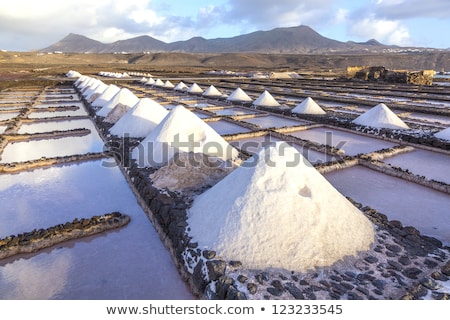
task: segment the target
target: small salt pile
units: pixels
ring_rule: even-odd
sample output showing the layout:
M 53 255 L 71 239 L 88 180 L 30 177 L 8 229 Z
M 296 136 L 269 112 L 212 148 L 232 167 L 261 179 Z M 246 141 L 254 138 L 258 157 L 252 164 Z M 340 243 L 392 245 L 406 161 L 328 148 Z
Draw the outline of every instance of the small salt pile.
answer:
M 305 98 L 302 102 L 292 109 L 291 113 L 303 114 L 307 114 L 322 115 L 327 113 L 310 97 Z
M 383 103 L 380 103 L 355 119 L 354 118 L 353 123 L 365 126 L 377 128 L 400 129 L 409 129 L 409 127 L 391 110 Z

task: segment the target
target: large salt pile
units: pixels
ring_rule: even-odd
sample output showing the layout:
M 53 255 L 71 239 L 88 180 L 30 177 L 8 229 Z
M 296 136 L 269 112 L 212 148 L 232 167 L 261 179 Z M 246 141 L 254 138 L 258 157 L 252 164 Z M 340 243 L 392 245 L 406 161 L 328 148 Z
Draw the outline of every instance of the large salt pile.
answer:
M 175 86 L 174 90 L 177 91 L 186 91 L 190 88 L 183 82 L 181 81 Z
M 380 103 L 355 119 L 354 118 L 353 123 L 365 126 L 378 128 L 399 129 L 409 129 L 409 127 L 391 110 L 383 103 Z
M 89 77 L 85 75 L 81 75 L 74 83 L 75 86 L 78 87 L 80 83 L 81 83 L 87 79 L 89 78 Z
M 271 107 L 279 107 L 280 105 L 274 98 L 266 89 L 253 103 L 254 106 Z
M 97 99 L 101 94 L 107 90 L 109 86 L 106 84 L 102 82 L 94 88 L 90 93 L 86 95 L 86 100 L 90 103 L 91 103 Z
M 102 107 L 110 101 L 120 90 L 120 88 L 113 84 L 110 84 L 106 90 L 90 104 L 94 107 Z
M 305 99 L 299 104 L 291 110 L 291 112 L 301 114 L 307 114 L 322 115 L 327 113 L 310 97 L 308 97 Z
M 103 81 L 99 80 L 98 80 L 86 90 L 84 92 L 82 95 L 87 99 L 89 99 L 93 94 L 97 92 L 97 93 L 101 90 L 106 90 L 107 86 Z
M 209 86 L 202 95 L 202 96 L 207 97 L 213 98 L 217 98 L 222 96 L 222 94 L 215 86 L 211 85 L 210 84 L 210 88 Z
M 137 162 L 138 166 L 143 167 L 149 166 L 154 167 L 158 167 L 166 164 L 176 153 L 187 152 L 201 153 L 224 160 L 232 160 L 238 156 L 238 151 L 226 141 L 213 129 L 196 115 L 181 105 L 177 105 L 148 136 L 136 147 L 132 150 L 132 156 Z
M 163 106 L 149 98 L 142 98 L 124 115 L 110 128 L 109 132 L 113 135 L 122 136 L 126 133 L 131 137 L 142 138 L 140 137 L 145 137 L 150 134 L 163 119 L 167 116 L 168 112 Z
M 450 127 L 446 129 L 445 129 L 434 134 L 435 137 L 441 139 L 450 141 Z
M 187 92 L 193 94 L 202 94 L 204 92 L 197 83 L 193 83 L 188 89 Z
M 240 88 L 237 88 L 231 93 L 227 99 L 228 101 L 241 103 L 250 102 L 253 100 Z
M 92 79 L 88 81 L 81 91 L 83 96 L 86 97 L 86 93 L 88 92 L 98 85 L 101 81 L 95 78 L 90 78 Z
M 368 250 L 374 240 L 374 228 L 371 222 L 327 181 L 298 151 L 285 142 L 279 142 L 263 149 L 215 185 L 194 199 L 192 206 L 188 211 L 189 232 L 193 242 L 198 242 L 200 248 L 216 251 L 221 259 L 241 261 L 246 268 L 264 269 L 271 267 L 303 272 L 316 267 L 329 266 L 347 256 L 355 255 L 359 252 Z
M 120 105 L 127 106 L 128 108 L 129 109 L 139 101 L 139 98 L 127 88 L 122 88 L 116 93 L 112 99 L 105 104 L 101 109 L 97 111 L 96 115 L 103 117 L 107 117 L 110 112 L 117 106 Z
M 233 163 L 225 162 L 216 158 L 210 159 L 207 155 L 203 154 L 189 153 L 184 152 L 175 154 L 168 164 L 162 167 L 150 175 L 154 187 L 161 189 L 166 189 L 178 192 L 184 192 L 197 190 L 206 186 L 214 185 L 232 171 L 235 167 Z

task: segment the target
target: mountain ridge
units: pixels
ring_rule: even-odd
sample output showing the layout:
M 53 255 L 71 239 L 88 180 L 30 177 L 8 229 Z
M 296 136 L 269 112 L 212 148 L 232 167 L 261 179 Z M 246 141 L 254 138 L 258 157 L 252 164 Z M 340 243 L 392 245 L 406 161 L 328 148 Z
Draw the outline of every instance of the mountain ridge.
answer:
M 379 52 L 391 48 L 400 48 L 396 46 L 390 46 L 382 44 L 375 39 L 371 39 L 366 42 L 357 42 L 351 41 L 343 42 L 329 38 L 323 36 L 308 26 L 302 25 L 295 27 L 277 28 L 266 31 L 257 31 L 246 34 L 225 38 L 206 39 L 200 36 L 186 40 L 167 43 L 150 36 L 144 35 L 128 39 L 120 40 L 110 43 L 105 43 L 91 39 L 85 36 L 71 33 L 59 41 L 38 51 L 43 52 L 92 53 L 139 53 L 146 52 L 150 53 L 163 52 L 206 53 L 241 53 L 245 52 L 266 53 L 293 53 L 310 54 L 343 53 Z

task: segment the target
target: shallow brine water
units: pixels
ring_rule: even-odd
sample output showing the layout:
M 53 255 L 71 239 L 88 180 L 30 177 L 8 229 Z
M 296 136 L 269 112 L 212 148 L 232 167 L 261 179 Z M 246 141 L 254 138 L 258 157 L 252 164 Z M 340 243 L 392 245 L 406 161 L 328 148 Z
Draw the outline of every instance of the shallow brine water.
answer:
M 54 121 L 50 121 L 35 123 L 28 123 L 22 124 L 18 132 L 19 134 L 30 133 L 38 133 L 56 131 L 62 131 L 76 129 L 84 128 L 89 129 L 93 132 L 97 132 L 95 127 L 90 119 L 82 119 L 80 120 L 70 120 Z
M 85 154 L 91 152 L 102 152 L 104 144 L 96 131 L 91 131 L 90 135 L 82 136 L 67 137 L 52 139 L 47 139 L 22 142 L 8 143 L 2 152 L 0 163 L 4 163 L 21 162 L 40 159 L 42 157 L 58 157 L 82 154 Z
M 80 108 L 76 110 L 50 111 L 33 112 L 27 117 L 32 118 L 40 118 L 57 117 L 78 116 L 85 116 L 89 114 L 83 109 L 85 108 Z
M 424 176 L 429 179 L 444 182 L 450 185 L 450 155 L 416 148 L 414 151 L 398 155 L 384 160 L 385 162 L 394 166 L 406 169 L 417 175 Z
M 0 175 L 0 200 L 2 204 L 0 231 L 0 237 L 52 226 L 79 218 L 87 218 L 115 211 L 119 211 L 131 217 L 131 222 L 123 228 L 82 239 L 66 242 L 33 254 L 21 255 L 5 259 L 0 262 L 0 299 L 193 299 L 192 295 L 180 277 L 167 250 L 162 244 L 155 230 L 139 206 L 126 181 L 118 167 L 105 168 L 100 160 L 74 165 L 42 169 L 11 175 Z
M 233 123 L 222 120 L 218 120 L 220 121 L 210 121 L 206 122 L 209 126 L 213 128 L 215 131 L 221 135 L 228 134 L 232 134 L 250 132 L 251 130 Z
M 6 113 L 0 113 L 0 121 L 9 120 L 19 115 L 19 113 L 17 112 L 8 112 Z
M 218 115 L 227 116 L 234 116 L 252 114 L 260 114 L 260 112 L 255 111 L 242 108 L 238 108 L 234 107 L 236 108 L 227 108 L 215 110 L 212 110 L 210 111 Z
M 322 144 L 333 146 L 345 151 L 345 154 L 353 156 L 358 154 L 371 152 L 395 146 L 395 144 L 390 142 L 381 140 L 376 138 L 373 138 L 339 130 L 326 128 L 314 128 L 312 129 L 294 132 L 290 132 L 287 134 L 306 140 L 308 140 Z
M 264 129 L 267 128 L 273 128 L 271 127 L 277 128 L 286 127 L 297 126 L 301 125 L 306 124 L 306 122 L 300 121 L 295 120 L 271 115 L 267 115 L 267 116 L 256 117 L 254 118 L 250 118 L 242 120 L 242 121 L 256 125 L 257 125 Z
M 359 166 L 349 168 L 332 172 L 324 175 L 332 185 L 343 194 L 350 197 L 356 201 L 369 206 L 388 216 L 388 220 L 398 220 L 402 222 L 404 226 L 413 226 L 419 230 L 422 234 L 434 237 L 450 245 L 450 195 L 443 193 L 397 178 L 393 177 Z

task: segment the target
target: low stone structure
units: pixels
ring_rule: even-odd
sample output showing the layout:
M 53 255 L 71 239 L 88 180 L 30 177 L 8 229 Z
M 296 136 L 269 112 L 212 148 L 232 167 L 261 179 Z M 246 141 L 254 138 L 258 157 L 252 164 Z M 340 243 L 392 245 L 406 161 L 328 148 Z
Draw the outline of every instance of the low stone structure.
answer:
M 432 85 L 434 73 L 434 70 L 411 71 L 393 70 L 389 70 L 385 67 L 381 66 L 353 66 L 347 68 L 347 78 L 352 79 L 368 81 L 382 81 L 392 83 L 403 83 L 421 85 Z
M 0 260 L 21 253 L 30 253 L 70 240 L 93 235 L 109 230 L 125 226 L 130 222 L 130 216 L 117 212 L 113 212 L 100 216 L 94 216 L 88 219 L 75 219 L 71 222 L 68 222 L 45 229 L 41 229 L 10 236 L 0 239 Z

